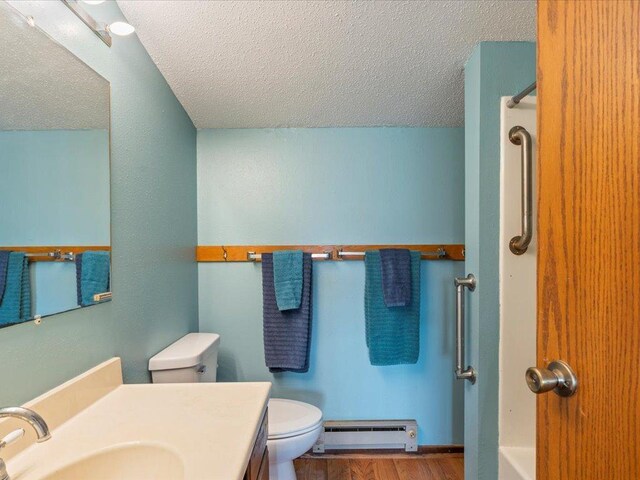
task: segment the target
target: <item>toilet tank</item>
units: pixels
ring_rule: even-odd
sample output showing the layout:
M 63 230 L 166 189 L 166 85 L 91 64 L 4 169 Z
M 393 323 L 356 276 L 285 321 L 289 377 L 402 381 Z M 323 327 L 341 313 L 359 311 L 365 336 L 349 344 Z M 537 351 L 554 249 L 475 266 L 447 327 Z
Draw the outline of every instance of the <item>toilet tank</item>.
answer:
M 218 350 L 220 339 L 219 334 L 209 333 L 189 333 L 172 344 L 151 358 L 148 367 L 152 374 L 152 383 L 183 383 L 216 382 Z

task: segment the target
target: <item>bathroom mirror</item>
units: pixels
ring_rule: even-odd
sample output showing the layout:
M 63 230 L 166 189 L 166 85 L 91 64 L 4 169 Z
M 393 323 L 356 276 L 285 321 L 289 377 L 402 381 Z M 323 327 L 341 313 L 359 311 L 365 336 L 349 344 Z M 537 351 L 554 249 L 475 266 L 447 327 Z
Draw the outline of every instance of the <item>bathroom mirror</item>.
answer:
M 107 81 L 37 27 L 37 19 L 26 18 L 4 2 L 0 2 L 0 224 L 0 328 L 64 311 L 97 304 L 110 298 L 110 85 Z

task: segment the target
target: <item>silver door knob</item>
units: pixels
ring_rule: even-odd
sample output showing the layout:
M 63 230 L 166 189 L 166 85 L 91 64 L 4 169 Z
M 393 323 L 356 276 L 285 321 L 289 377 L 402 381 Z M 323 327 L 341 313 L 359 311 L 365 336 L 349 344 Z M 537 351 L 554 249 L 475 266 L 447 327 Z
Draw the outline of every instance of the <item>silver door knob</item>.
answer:
M 578 384 L 577 378 L 574 372 L 568 364 L 561 360 L 551 361 L 547 368 L 542 368 L 532 367 L 527 369 L 525 376 L 527 384 L 530 390 L 538 395 L 552 390 L 558 395 L 564 397 L 568 397 L 572 395 L 576 392 Z

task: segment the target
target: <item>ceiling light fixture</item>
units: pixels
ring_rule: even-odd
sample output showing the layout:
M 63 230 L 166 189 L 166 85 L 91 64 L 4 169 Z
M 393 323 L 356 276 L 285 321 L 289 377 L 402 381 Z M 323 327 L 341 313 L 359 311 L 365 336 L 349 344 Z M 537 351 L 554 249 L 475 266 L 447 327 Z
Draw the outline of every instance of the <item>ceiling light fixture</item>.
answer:
M 106 0 L 81 0 L 85 3 L 89 5 L 98 5 L 104 2 Z
M 107 31 L 115 35 L 122 36 L 126 36 L 131 34 L 136 30 L 133 26 L 125 22 L 118 21 L 112 23 L 107 26 Z

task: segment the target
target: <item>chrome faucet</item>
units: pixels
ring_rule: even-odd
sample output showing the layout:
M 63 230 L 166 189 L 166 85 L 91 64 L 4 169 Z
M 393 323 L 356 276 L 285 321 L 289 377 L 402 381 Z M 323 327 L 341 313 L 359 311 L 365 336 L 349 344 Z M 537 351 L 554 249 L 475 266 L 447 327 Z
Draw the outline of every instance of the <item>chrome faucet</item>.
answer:
M 0 409 L 0 419 L 8 417 L 20 419 L 29 423 L 36 433 L 38 443 L 45 441 L 51 438 L 51 435 L 47 424 L 41 416 L 32 410 L 22 407 L 5 407 Z M 11 480 L 7 472 L 5 463 L 0 457 L 0 480 Z M 0 442 L 0 449 L 6 446 L 6 442 Z

